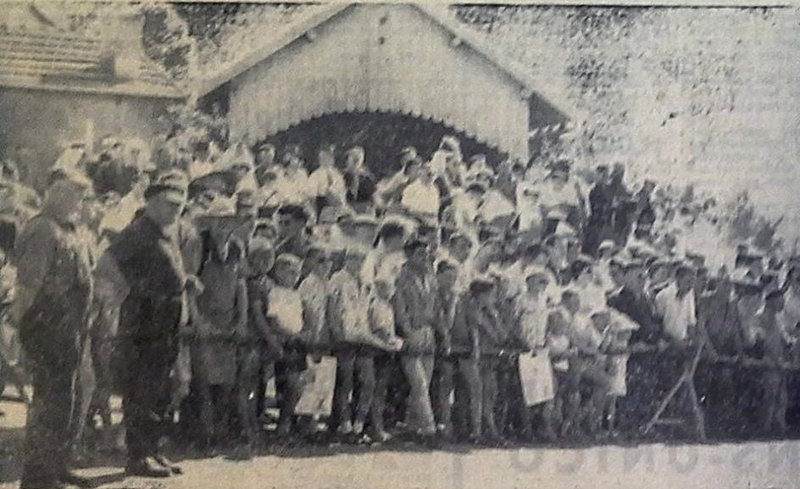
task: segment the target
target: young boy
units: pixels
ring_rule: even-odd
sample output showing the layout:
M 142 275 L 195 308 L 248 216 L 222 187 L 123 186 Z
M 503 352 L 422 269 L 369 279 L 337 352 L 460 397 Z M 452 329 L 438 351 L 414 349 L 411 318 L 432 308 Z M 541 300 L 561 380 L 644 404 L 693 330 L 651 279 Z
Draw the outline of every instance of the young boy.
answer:
M 304 265 L 308 274 L 302 281 L 298 288 L 303 308 L 303 328 L 300 335 L 307 353 L 318 363 L 320 358 L 324 355 L 330 354 L 333 344 L 333 338 L 329 314 L 329 289 L 328 282 L 332 266 L 330 256 L 327 250 L 320 245 L 316 244 L 309 248 Z M 303 426 L 304 436 L 313 436 L 316 432 L 317 423 L 313 420 L 305 419 Z
M 301 374 L 307 368 L 305 347 L 299 336 L 303 327 L 303 307 L 300 295 L 296 288 L 300 275 L 301 261 L 296 255 L 282 254 L 277 257 L 271 273 L 276 285 L 269 291 L 268 300 L 267 318 L 271 320 L 282 343 L 283 355 L 275 364 L 276 389 L 278 395 L 280 412 L 277 432 L 278 436 L 287 437 L 291 432 L 294 421 L 295 408 L 302 394 Z
M 444 343 L 440 348 L 439 391 L 437 401 L 439 420 L 446 437 L 454 434 L 459 438 L 466 438 L 473 443 L 480 441 L 482 430 L 482 414 L 483 398 L 481 376 L 479 364 L 480 356 L 478 333 L 474 322 L 469 320 L 472 309 L 472 295 L 467 291 L 462 291 L 459 295 L 454 287 L 457 278 L 449 275 L 449 269 L 445 266 L 443 271 L 440 263 L 439 277 L 439 287 L 445 289 L 440 292 L 440 303 L 447 304 L 454 301 L 454 311 L 449 308 L 442 310 L 448 314 L 442 318 Z M 457 420 L 455 428 L 451 416 L 450 397 L 455 388 L 455 399 L 452 408 Z M 452 290 L 452 298 L 448 297 L 447 290 Z
M 568 380 L 570 364 L 570 359 L 574 356 L 575 351 L 570 342 L 568 323 L 562 310 L 556 309 L 547 315 L 546 344 L 553 368 L 555 396 L 553 400 L 546 402 L 543 409 L 543 426 L 542 433 L 545 439 L 552 442 L 558 438 L 556 429 L 563 420 L 563 406 L 569 395 L 568 386 Z
M 359 349 L 358 345 L 366 326 L 366 300 L 362 293 L 361 285 L 358 279 L 363 263 L 365 254 L 360 247 L 352 246 L 346 249 L 344 267 L 331 277 L 330 288 L 329 316 L 334 337 L 337 360 L 336 385 L 334 396 L 334 421 L 339 435 L 348 436 L 354 432 L 353 413 L 349 400 L 353 392 L 354 379 Z M 358 368 L 359 381 L 365 386 L 360 390 L 358 400 L 355 404 L 356 410 L 357 435 L 362 434 L 364 421 L 368 415 L 374 389 L 374 373 L 365 362 L 359 362 Z
M 599 318 L 591 319 L 586 318 L 581 312 L 580 298 L 574 290 L 566 290 L 561 297 L 569 327 L 570 344 L 577 349 L 577 355 L 571 359 L 569 369 L 566 418 L 562 428 L 562 436 L 572 431 L 578 430 L 581 423 L 584 419 L 588 419 L 590 424 L 589 429 L 595 432 L 599 422 L 595 406 L 601 406 L 609 390 L 610 380 L 605 370 L 601 350 L 602 337 L 594 323 L 601 320 Z M 591 384 L 592 394 L 589 400 L 582 402 L 580 389 L 582 381 L 587 381 Z
M 263 238 L 254 238 L 250 244 L 247 260 L 247 285 L 249 312 L 248 328 L 240 340 L 239 355 L 239 366 L 237 386 L 237 405 L 242 433 L 245 443 L 243 458 L 250 458 L 259 433 L 257 406 L 252 395 L 260 388 L 261 384 L 259 376 L 264 364 L 269 364 L 282 357 L 283 351 L 281 343 L 266 315 L 269 302 L 269 294 L 275 284 L 268 274 L 276 261 L 272 245 Z
M 436 278 L 435 303 L 436 317 L 434 322 L 436 337 L 436 351 L 432 386 L 433 408 L 439 434 L 445 438 L 450 438 L 453 433 L 453 429 L 450 417 L 450 395 L 452 391 L 452 366 L 449 359 L 450 347 L 450 339 L 449 334 L 454 320 L 457 298 L 454 288 L 457 276 L 456 266 L 450 261 L 445 259 L 439 261 L 436 267 Z
M 502 443 L 502 438 L 495 420 L 495 410 L 498 394 L 498 373 L 501 358 L 509 341 L 508 331 L 502 321 L 500 313 L 497 308 L 496 292 L 494 279 L 480 277 L 474 280 L 470 286 L 470 306 L 467 318 L 468 328 L 474 328 L 477 332 L 477 339 L 480 355 L 480 366 L 482 390 L 482 433 L 486 441 L 491 444 Z
M 518 316 L 521 339 L 532 356 L 537 357 L 541 355 L 546 356 L 546 351 L 548 308 L 545 290 L 548 284 L 548 275 L 544 268 L 533 266 L 526 268 L 526 275 L 525 279 L 526 289 L 524 293 L 520 298 Z M 528 414 L 533 414 L 530 411 L 538 411 L 539 407 L 534 404 Z M 529 421 L 527 426 L 532 426 Z
M 303 305 L 303 328 L 301 336 L 308 353 L 314 355 L 322 355 L 328 353 L 331 347 L 332 335 L 328 315 L 329 280 L 332 264 L 328 251 L 320 245 L 313 245 L 309 249 L 305 259 L 304 267 L 308 274 L 301 282 L 298 289 Z
M 227 243 L 221 251 L 216 251 L 206 260 L 201 273 L 201 280 L 205 283 L 214 285 L 205 288 L 197 299 L 198 311 L 202 317 L 192 356 L 195 381 L 201 403 L 200 414 L 205 431 L 202 443 L 204 449 L 213 452 L 216 446 L 228 441 L 231 434 L 229 430 L 232 398 L 237 372 L 237 347 L 236 340 L 246 328 L 248 307 L 246 285 L 241 273 L 241 267 L 244 257 L 244 245 L 236 239 Z
M 387 285 L 393 288 L 394 282 L 406 258 L 403 249 L 406 238 L 406 228 L 399 219 L 386 218 L 377 233 L 377 245 L 366 254 L 360 273 L 360 279 L 364 289 L 369 293 L 375 281 L 380 277 L 388 279 Z
M 335 149 L 334 145 L 324 144 L 320 146 L 318 154 L 318 167 L 310 175 L 308 180 L 311 196 L 315 197 L 320 200 L 324 200 L 327 205 L 334 205 L 341 206 L 346 204 L 346 188 L 344 178 L 339 170 L 335 165 Z
M 388 388 L 394 363 L 393 352 L 399 351 L 402 346 L 402 340 L 396 336 L 394 311 L 391 304 L 393 288 L 386 280 L 380 279 L 374 283 L 375 294 L 370 298 L 368 310 L 368 319 L 371 333 L 388 347 L 376 349 L 372 358 L 375 382 L 375 386 L 370 410 L 371 434 L 372 438 L 375 442 L 382 443 L 390 440 L 390 436 L 384 429 L 384 413 Z M 358 415 L 354 428 L 357 433 L 360 428 Z

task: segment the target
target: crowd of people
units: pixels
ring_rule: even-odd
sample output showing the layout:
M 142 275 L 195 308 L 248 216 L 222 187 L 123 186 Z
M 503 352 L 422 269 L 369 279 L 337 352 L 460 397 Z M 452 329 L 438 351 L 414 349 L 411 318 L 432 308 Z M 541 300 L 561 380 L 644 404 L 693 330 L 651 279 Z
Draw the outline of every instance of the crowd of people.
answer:
M 253 146 L 227 141 L 227 131 L 220 127 L 183 145 L 174 134 L 152 150 L 107 136 L 94 155 L 78 144 L 67 149 L 53 167 L 44 200 L 20 181 L 14 161 L 6 159 L 2 181 L 3 358 L 5 371 L 31 374 L 34 392 L 28 421 L 23 488 L 45 487 L 77 480 L 66 468 L 69 451 L 94 431 L 111 426 L 110 396 L 122 395 L 129 474 L 163 477 L 182 471 L 158 451 L 167 434 L 209 455 L 232 448 L 244 458 L 263 444 L 334 439 L 346 443 L 385 443 L 394 438 L 431 447 L 457 442 L 502 446 L 511 441 L 599 440 L 638 433 L 699 351 L 701 358 L 695 387 L 669 407 L 677 414 L 699 406 L 713 419 L 712 435 L 720 437 L 785 434 L 793 389 L 792 366 L 800 316 L 800 280 L 795 256 L 779 259 L 744 243 L 730 255 L 697 252 L 722 239 L 703 205 L 690 206 L 646 180 L 635 187 L 626 181 L 624 165 L 598 166 L 579 175 L 566 158 L 536 164 L 511 160 L 490 163 L 483 154 L 462 155 L 458 138 L 447 135 L 431 155 L 409 146 L 398 152 L 393 176 L 375 179 L 363 149 L 314 141 L 279 148 L 267 141 Z

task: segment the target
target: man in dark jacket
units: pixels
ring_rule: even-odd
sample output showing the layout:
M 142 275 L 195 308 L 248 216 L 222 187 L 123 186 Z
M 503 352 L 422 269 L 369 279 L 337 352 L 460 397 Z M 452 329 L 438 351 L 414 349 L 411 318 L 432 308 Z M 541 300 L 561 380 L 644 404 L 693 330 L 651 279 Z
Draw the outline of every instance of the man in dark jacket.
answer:
M 470 440 L 476 441 L 480 438 L 481 428 L 481 389 L 478 356 L 477 331 L 471 329 L 466 317 L 469 313 L 470 296 L 465 293 L 459 296 L 455 289 L 458 270 L 452 262 L 442 260 L 437 267 L 438 290 L 436 295 L 437 329 L 437 351 L 435 375 L 435 403 L 434 408 L 438 427 L 447 439 L 456 434 L 460 436 L 469 434 Z M 450 410 L 456 411 L 457 430 L 455 432 Z M 455 401 L 451 407 L 450 399 L 455 390 Z
M 590 215 L 588 220 L 583 249 L 584 253 L 594 256 L 600 243 L 607 235 L 612 216 L 612 209 L 613 199 L 612 190 L 610 186 L 607 166 L 601 165 L 596 168 L 596 177 L 595 184 L 592 188 L 589 194 Z
M 178 334 L 181 327 L 186 321 L 185 290 L 201 288 L 196 278 L 185 275 L 180 248 L 178 219 L 185 203 L 187 185 L 181 172 L 171 172 L 164 175 L 148 188 L 145 194 L 147 205 L 122 232 L 118 241 L 110 249 L 131 291 L 121 305 L 119 331 L 119 346 L 122 363 L 123 409 L 126 426 L 126 441 L 128 452 L 126 471 L 130 476 L 165 477 L 181 471 L 158 453 L 158 441 L 162 435 L 171 401 L 170 372 L 175 363 L 179 347 Z
M 42 212 L 27 223 L 17 241 L 15 263 L 18 272 L 17 295 L 12 307 L 12 317 L 19 326 L 19 337 L 31 367 L 34 394 L 28 415 L 24 453 L 25 458 L 21 484 L 22 489 L 57 488 L 69 484 L 85 486 L 89 482 L 72 474 L 66 469 L 72 431 L 71 416 L 76 400 L 74 385 L 85 339 L 88 332 L 87 323 L 93 288 L 88 247 L 78 237 L 76 230 L 82 201 L 92 185 L 84 176 L 74 175 L 61 178 L 50 186 Z
M 630 343 L 656 345 L 661 335 L 660 321 L 655 315 L 654 304 L 645 291 L 645 282 L 643 264 L 639 261 L 632 261 L 622 264 L 623 274 L 623 288 L 608 298 L 607 302 L 610 307 L 627 316 L 638 324 L 639 328 L 633 332 Z M 650 405 L 658 399 L 654 388 L 656 380 L 654 373 L 659 369 L 659 359 L 655 352 L 648 351 L 631 355 L 628 365 L 628 380 L 629 384 L 628 395 L 620 399 L 620 414 L 619 419 L 628 424 L 627 429 L 637 429 L 647 420 L 655 406 Z

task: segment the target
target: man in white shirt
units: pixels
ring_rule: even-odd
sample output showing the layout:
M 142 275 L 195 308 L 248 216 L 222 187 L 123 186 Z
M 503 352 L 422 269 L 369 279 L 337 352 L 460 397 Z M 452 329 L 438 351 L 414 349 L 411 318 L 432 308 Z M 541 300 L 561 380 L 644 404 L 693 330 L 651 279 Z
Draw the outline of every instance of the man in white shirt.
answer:
M 433 182 L 433 176 L 429 168 L 424 167 L 419 170 L 418 178 L 412 180 L 402 193 L 401 201 L 401 205 L 407 212 L 413 216 L 419 216 L 435 220 L 439 210 L 441 197 L 439 190 Z
M 696 276 L 694 270 L 684 265 L 679 267 L 676 273 L 675 283 L 671 284 L 656 295 L 656 312 L 663 320 L 663 334 L 671 343 L 684 343 L 691 339 L 696 325 L 695 303 L 693 290 Z
M 341 173 L 335 166 L 335 146 L 323 144 L 320 148 L 318 154 L 318 168 L 311 173 L 308 180 L 309 190 L 313 196 L 327 198 L 331 205 L 344 205 L 346 201 L 346 190 L 345 181 Z
M 292 204 L 303 205 L 313 192 L 310 187 L 308 174 L 305 168 L 305 164 L 301 156 L 301 152 L 299 147 L 295 145 L 291 145 L 287 148 L 283 158 L 284 168 L 282 174 L 278 175 L 275 186 L 278 191 L 277 199 L 282 205 L 287 204 Z

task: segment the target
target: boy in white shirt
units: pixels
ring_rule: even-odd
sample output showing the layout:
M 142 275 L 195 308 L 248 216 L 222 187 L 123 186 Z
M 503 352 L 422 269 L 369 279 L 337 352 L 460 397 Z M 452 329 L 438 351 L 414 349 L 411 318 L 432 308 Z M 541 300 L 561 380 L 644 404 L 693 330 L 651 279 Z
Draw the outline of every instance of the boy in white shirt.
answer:
M 283 341 L 283 355 L 275 364 L 276 390 L 278 394 L 280 413 L 277 434 L 281 436 L 289 436 L 294 422 L 295 408 L 302 394 L 301 374 L 307 368 L 305 348 L 299 337 L 303 327 L 303 313 L 302 300 L 296 288 L 300 275 L 301 261 L 296 255 L 282 254 L 277 257 L 272 273 L 275 285 L 271 290 L 268 298 L 269 304 L 267 316 L 275 327 L 276 332 Z
M 422 167 L 419 171 L 418 177 L 412 181 L 403 191 L 401 199 L 401 206 L 410 214 L 428 220 L 436 220 L 440 207 L 440 201 L 441 197 L 439 188 L 435 185 L 430 168 L 426 167 Z
M 319 150 L 318 155 L 318 168 L 311 173 L 309 177 L 309 188 L 313 196 L 326 199 L 328 205 L 344 205 L 346 202 L 346 188 L 344 178 L 339 170 L 335 167 L 335 147 L 332 145 L 322 145 Z
M 277 199 L 281 205 L 290 204 L 304 205 L 313 192 L 309 184 L 309 177 L 307 171 L 304 166 L 304 162 L 301 156 L 299 147 L 293 145 L 288 147 L 283 157 L 284 170 L 279 176 L 275 184 L 278 194 Z
M 332 344 L 332 334 L 328 316 L 328 281 L 332 265 L 328 251 L 316 244 L 308 250 L 305 263 L 308 274 L 299 285 L 298 289 L 303 305 L 303 329 L 301 333 L 301 337 L 309 354 L 322 355 L 330 351 Z
M 334 419 L 331 427 L 336 426 L 337 434 L 345 436 L 353 433 L 353 410 L 349 400 L 353 390 L 359 339 L 364 338 L 368 328 L 366 315 L 367 301 L 358 278 L 364 259 L 364 252 L 360 247 L 352 246 L 345 249 L 345 266 L 331 277 L 329 285 L 330 296 L 329 307 L 329 315 L 334 341 L 334 351 L 337 358 L 336 385 L 334 393 Z M 361 404 L 361 409 L 356 405 L 358 411 L 362 416 L 359 427 L 363 430 L 364 419 L 368 413 L 374 386 L 374 372 L 368 372 L 364 369 L 359 369 L 359 381 L 367 383 L 366 389 L 362 389 L 357 404 Z
M 676 272 L 675 282 L 665 288 L 657 294 L 655 299 L 657 315 L 663 319 L 663 336 L 671 343 L 679 345 L 685 344 L 692 339 L 696 324 L 695 301 L 694 293 L 695 271 L 691 268 L 682 264 Z
M 374 294 L 370 299 L 368 310 L 368 319 L 371 333 L 387 347 L 374 348 L 371 355 L 365 354 L 361 355 L 359 370 L 368 370 L 371 361 L 374 374 L 374 387 L 372 401 L 370 408 L 371 436 L 375 442 L 384 442 L 390 440 L 390 436 L 384 429 L 384 414 L 388 386 L 392 378 L 392 370 L 394 363 L 393 352 L 399 351 L 402 345 L 402 341 L 396 334 L 394 312 L 391 302 L 394 287 L 384 280 L 378 280 L 374 285 Z M 362 429 L 361 404 L 360 402 L 353 430 L 358 433 Z
M 594 320 L 587 317 L 581 313 L 581 305 L 580 298 L 576 291 L 567 289 L 562 296 L 562 302 L 569 328 L 570 344 L 577 349 L 577 354 L 570 359 L 569 373 L 567 383 L 567 403 L 565 411 L 565 419 L 561 429 L 562 436 L 575 431 L 584 419 L 590 418 L 594 425 L 596 418 L 595 406 L 602 406 L 606 395 L 610 389 L 610 378 L 605 371 L 601 350 L 602 338 L 594 324 Z M 580 386 L 583 381 L 588 381 L 591 385 L 592 396 L 584 402 L 581 395 Z
M 407 235 L 406 229 L 400 222 L 387 219 L 378 231 L 377 245 L 366 254 L 360 273 L 360 279 L 366 293 L 370 293 L 374 283 L 380 278 L 386 280 L 388 284 L 392 285 L 406 260 L 403 248 Z

